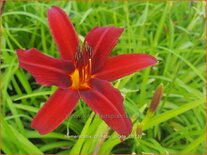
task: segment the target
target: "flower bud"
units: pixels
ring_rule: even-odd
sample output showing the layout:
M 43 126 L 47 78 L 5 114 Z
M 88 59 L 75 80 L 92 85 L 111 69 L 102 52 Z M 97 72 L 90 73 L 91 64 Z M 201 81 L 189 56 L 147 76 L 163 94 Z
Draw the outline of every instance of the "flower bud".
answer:
M 150 105 L 149 112 L 150 112 L 154 113 L 156 110 L 159 104 L 163 94 L 163 89 L 164 89 L 162 84 L 160 84 L 156 89 L 154 94 Z
M 0 15 L 2 15 L 4 10 L 5 3 L 6 1 L 5 0 L 1 0 L 0 3 Z
M 138 124 L 136 131 L 136 136 L 137 134 L 138 138 L 141 138 L 142 136 L 142 128 L 141 124 Z

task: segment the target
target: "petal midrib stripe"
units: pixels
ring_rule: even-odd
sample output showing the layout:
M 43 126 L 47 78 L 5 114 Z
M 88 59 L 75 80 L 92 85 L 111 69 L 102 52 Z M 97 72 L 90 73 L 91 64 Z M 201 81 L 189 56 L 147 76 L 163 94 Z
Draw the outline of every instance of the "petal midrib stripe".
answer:
M 106 29 L 102 34 L 100 38 L 96 44 L 95 48 L 94 49 L 94 55 L 98 49 L 100 46 L 100 45 L 107 33 L 110 29 Z
M 37 64 L 31 63 L 27 61 L 21 60 L 20 62 L 24 64 L 36 67 L 38 67 L 46 69 L 57 72 L 57 73 L 61 73 L 62 74 L 67 75 L 67 73 L 60 69 L 57 69 L 57 68 L 44 65 Z
M 115 108 L 116 113 L 117 111 L 119 115 L 122 116 L 122 115 L 119 111 L 117 107 L 116 109 L 116 106 L 105 96 L 99 92 L 98 91 L 94 91 L 94 93 L 101 97 L 109 103 L 113 108 L 114 110 Z M 127 123 L 122 119 L 121 119 L 125 124 L 127 127 Z

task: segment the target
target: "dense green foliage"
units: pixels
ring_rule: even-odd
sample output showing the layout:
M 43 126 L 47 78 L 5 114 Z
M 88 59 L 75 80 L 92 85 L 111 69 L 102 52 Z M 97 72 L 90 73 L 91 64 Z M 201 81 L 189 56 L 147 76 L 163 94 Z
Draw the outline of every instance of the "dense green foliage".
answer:
M 53 2 L 12 2 L 8 0 L 6 4 L 2 19 L 1 59 L 2 81 L 1 85 L 2 95 L 1 119 L 2 143 L 1 149 L 5 153 L 16 154 L 20 153 L 24 154 L 61 153 L 98 153 L 102 154 L 115 153 L 158 153 L 162 154 L 171 153 L 200 153 L 206 154 L 206 129 L 206 113 L 205 100 L 206 96 L 205 81 L 206 65 L 205 61 L 206 49 L 205 2 L 134 2 L 74 2 L 59 1 Z M 82 40 L 89 30 L 95 26 L 99 26 L 112 25 L 126 28 L 112 54 L 113 55 L 128 53 L 146 53 L 156 56 L 160 63 L 153 67 L 129 76 L 114 82 L 114 84 L 122 93 L 125 98 L 124 102 L 125 110 L 133 121 L 134 127 L 133 133 L 122 144 L 117 134 L 108 128 L 106 124 L 91 111 L 91 110 L 84 102 L 80 101 L 72 115 L 59 127 L 53 132 L 46 135 L 41 135 L 30 128 L 30 124 L 34 116 L 43 104 L 54 91 L 57 87 L 45 87 L 37 85 L 31 75 L 18 67 L 18 62 L 15 49 L 22 48 L 28 49 L 34 47 L 53 57 L 59 57 L 56 46 L 50 34 L 47 22 L 47 11 L 52 5 L 56 5 L 62 8 L 66 11 L 80 36 Z M 143 128 L 143 134 L 142 138 L 137 138 L 135 132 L 137 126 L 145 117 L 155 89 L 161 82 L 164 86 L 164 96 L 156 112 L 155 116 L 148 120 Z M 111 136 L 105 139 L 99 137 L 107 134 Z M 80 138 L 71 137 L 79 134 Z

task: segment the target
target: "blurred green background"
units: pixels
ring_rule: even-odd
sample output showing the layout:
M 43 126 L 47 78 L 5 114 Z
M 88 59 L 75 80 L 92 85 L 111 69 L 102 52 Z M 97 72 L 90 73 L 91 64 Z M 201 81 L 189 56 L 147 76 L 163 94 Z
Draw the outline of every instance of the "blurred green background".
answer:
M 206 5 L 205 1 L 189 1 L 181 2 L 177 1 L 159 2 L 113 1 L 109 2 L 103 1 L 92 1 L 88 2 L 82 1 L 26 1 L 22 2 L 7 0 L 2 17 L 1 62 L 2 79 L 1 81 L 2 99 L 0 120 L 2 141 L 1 145 L 2 153 L 13 154 L 38 154 L 49 153 L 67 154 L 71 153 L 76 154 L 93 154 L 125 153 L 129 154 L 134 153 L 139 154 L 144 153 L 169 154 L 187 154 L 191 153 L 202 154 L 206 154 L 206 90 L 205 86 L 206 80 L 206 16 L 205 9 Z M 32 76 L 27 72 L 19 68 L 15 49 L 24 48 L 28 49 L 34 47 L 54 57 L 59 57 L 56 46 L 50 34 L 47 19 L 47 10 L 53 5 L 59 6 L 65 10 L 74 25 L 82 40 L 89 30 L 96 26 L 102 26 L 111 25 L 126 28 L 112 54 L 113 55 L 128 53 L 147 53 L 153 55 L 159 60 L 159 64 L 153 67 L 126 77 L 113 83 L 122 93 L 125 98 L 124 102 L 125 110 L 133 121 L 134 127 L 133 133 L 121 143 L 119 138 L 112 138 L 117 136 L 117 134 L 108 128 L 106 124 L 91 111 L 91 110 L 84 102 L 80 101 L 72 115 L 60 126 L 54 131 L 46 135 L 41 135 L 30 128 L 30 124 L 34 116 L 43 104 L 54 91 L 57 87 L 44 87 L 36 84 Z M 155 89 L 161 83 L 165 86 L 163 97 L 154 117 L 149 120 L 143 128 L 143 134 L 142 138 L 137 138 L 135 133 L 137 125 L 144 119 Z M 103 135 L 107 135 L 112 137 L 104 138 L 99 138 Z M 74 138 L 75 134 L 81 136 L 80 138 Z M 84 136 L 91 136 L 94 138 L 84 138 Z M 75 117 L 78 115 L 83 117 Z

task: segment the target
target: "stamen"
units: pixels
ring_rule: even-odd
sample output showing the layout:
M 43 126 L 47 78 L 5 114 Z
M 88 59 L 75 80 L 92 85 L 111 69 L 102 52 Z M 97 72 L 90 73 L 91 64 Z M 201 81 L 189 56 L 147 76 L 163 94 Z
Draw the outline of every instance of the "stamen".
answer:
M 92 49 L 88 43 L 89 42 L 85 42 L 84 45 L 79 44 L 77 48 L 75 56 L 76 66 L 78 70 L 79 74 L 79 81 L 80 85 L 86 83 L 87 83 L 88 79 L 91 77 L 92 63 Z
M 88 70 L 89 75 L 91 75 L 92 67 L 92 61 L 90 57 L 89 59 L 89 72 Z

